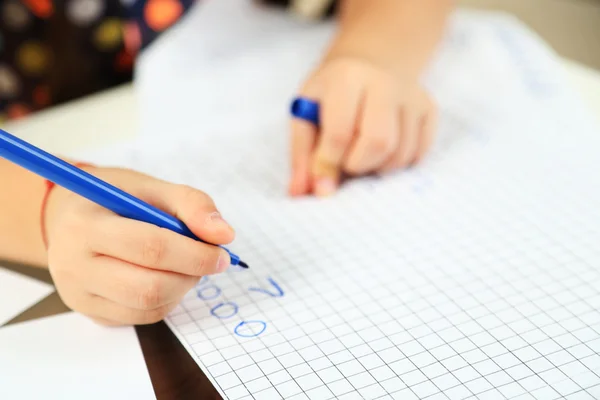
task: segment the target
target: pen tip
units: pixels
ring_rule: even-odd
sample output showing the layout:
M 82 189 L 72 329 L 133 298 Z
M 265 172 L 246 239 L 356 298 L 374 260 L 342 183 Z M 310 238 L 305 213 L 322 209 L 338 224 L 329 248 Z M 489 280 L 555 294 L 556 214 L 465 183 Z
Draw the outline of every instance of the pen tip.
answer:
M 247 269 L 249 268 L 248 264 L 244 263 L 246 262 L 241 261 L 237 264 L 241 267 Z

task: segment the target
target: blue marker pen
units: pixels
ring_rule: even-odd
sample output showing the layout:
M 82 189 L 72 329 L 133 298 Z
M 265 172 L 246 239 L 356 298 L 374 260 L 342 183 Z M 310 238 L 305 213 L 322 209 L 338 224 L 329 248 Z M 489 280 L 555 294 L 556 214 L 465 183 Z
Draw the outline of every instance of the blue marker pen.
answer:
M 292 102 L 291 107 L 291 114 L 296 118 L 308 121 L 318 127 L 320 123 L 319 112 L 319 107 L 318 103 L 312 100 L 306 98 L 298 97 Z
M 0 129 L 0 156 L 50 181 L 124 217 L 155 225 L 183 235 L 195 240 L 204 242 L 192 233 L 189 228 L 177 219 L 161 210 L 129 194 L 56 157 Z M 248 268 L 247 264 L 240 260 L 238 256 L 224 248 L 230 255 L 232 265 Z

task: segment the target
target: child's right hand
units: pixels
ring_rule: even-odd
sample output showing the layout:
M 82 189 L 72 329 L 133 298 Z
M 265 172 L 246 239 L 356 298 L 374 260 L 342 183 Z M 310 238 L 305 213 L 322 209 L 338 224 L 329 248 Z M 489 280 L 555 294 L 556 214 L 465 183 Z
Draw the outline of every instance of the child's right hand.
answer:
M 120 217 L 110 211 L 64 189 L 55 187 L 51 193 L 46 209 L 46 223 L 49 269 L 61 298 L 68 307 L 106 325 L 146 324 L 160 321 L 174 308 L 202 276 L 223 272 L 230 264 L 229 254 L 217 246 L 229 243 L 234 239 L 234 230 L 221 218 L 210 196 L 186 186 L 172 184 L 132 171 L 120 169 L 86 168 L 92 174 L 167 212 L 183 221 L 197 237 L 214 245 L 205 244 L 156 226 Z

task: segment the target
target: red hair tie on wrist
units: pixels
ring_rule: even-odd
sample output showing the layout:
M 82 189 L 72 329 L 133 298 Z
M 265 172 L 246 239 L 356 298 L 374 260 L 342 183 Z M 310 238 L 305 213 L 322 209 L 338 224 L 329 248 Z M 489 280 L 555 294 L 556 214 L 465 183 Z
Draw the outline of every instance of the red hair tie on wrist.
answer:
M 45 180 L 45 190 L 42 199 L 40 213 L 40 226 L 42 238 L 43 243 L 46 250 L 48 249 L 48 243 L 46 234 L 45 219 L 46 210 L 49 197 L 52 190 L 56 185 L 53 181 Z M 73 165 L 79 168 L 86 167 L 91 167 L 91 164 L 83 163 L 75 163 Z

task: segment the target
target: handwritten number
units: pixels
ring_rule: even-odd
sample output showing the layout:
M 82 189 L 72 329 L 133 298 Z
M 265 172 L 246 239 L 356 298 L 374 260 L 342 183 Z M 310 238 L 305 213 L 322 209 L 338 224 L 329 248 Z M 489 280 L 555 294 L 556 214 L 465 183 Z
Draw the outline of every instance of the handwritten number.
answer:
M 256 320 L 250 321 L 241 321 L 234 329 L 234 334 L 240 337 L 247 338 L 252 338 L 260 335 L 267 329 L 267 322 Z M 206 300 L 213 300 L 220 296 L 222 291 L 219 287 L 211 283 L 208 277 L 204 277 L 196 284 L 196 294 L 199 299 Z M 228 319 L 238 314 L 239 306 L 233 302 L 222 302 L 212 307 L 210 311 L 211 315 L 219 319 Z M 271 278 L 267 278 L 268 281 L 272 287 L 267 289 L 255 287 L 250 287 L 248 291 L 253 291 L 265 294 L 271 297 L 283 297 L 285 291 Z
M 281 297 L 285 294 L 281 288 L 272 278 L 268 278 L 269 283 L 274 287 L 275 291 L 276 292 L 266 290 L 266 289 L 252 287 L 247 290 L 252 291 L 263 293 L 272 297 Z
M 221 290 L 220 288 L 216 286 L 211 284 L 211 285 L 204 286 L 196 289 L 196 293 L 198 297 L 199 298 L 203 300 L 212 300 L 216 298 L 221 294 Z
M 234 330 L 235 334 L 241 337 L 249 338 L 258 336 L 263 333 L 266 329 L 266 323 L 262 321 L 254 320 L 256 321 L 243 321 L 236 326 Z M 258 325 L 261 327 L 257 333 L 253 332 L 252 325 Z
M 210 312 L 214 316 L 220 319 L 226 319 L 232 317 L 237 314 L 239 308 L 237 304 L 232 302 L 228 302 L 224 303 L 221 303 L 213 307 Z M 230 307 L 231 309 L 230 313 L 229 314 L 217 313 L 217 309 L 218 310 L 224 307 Z

